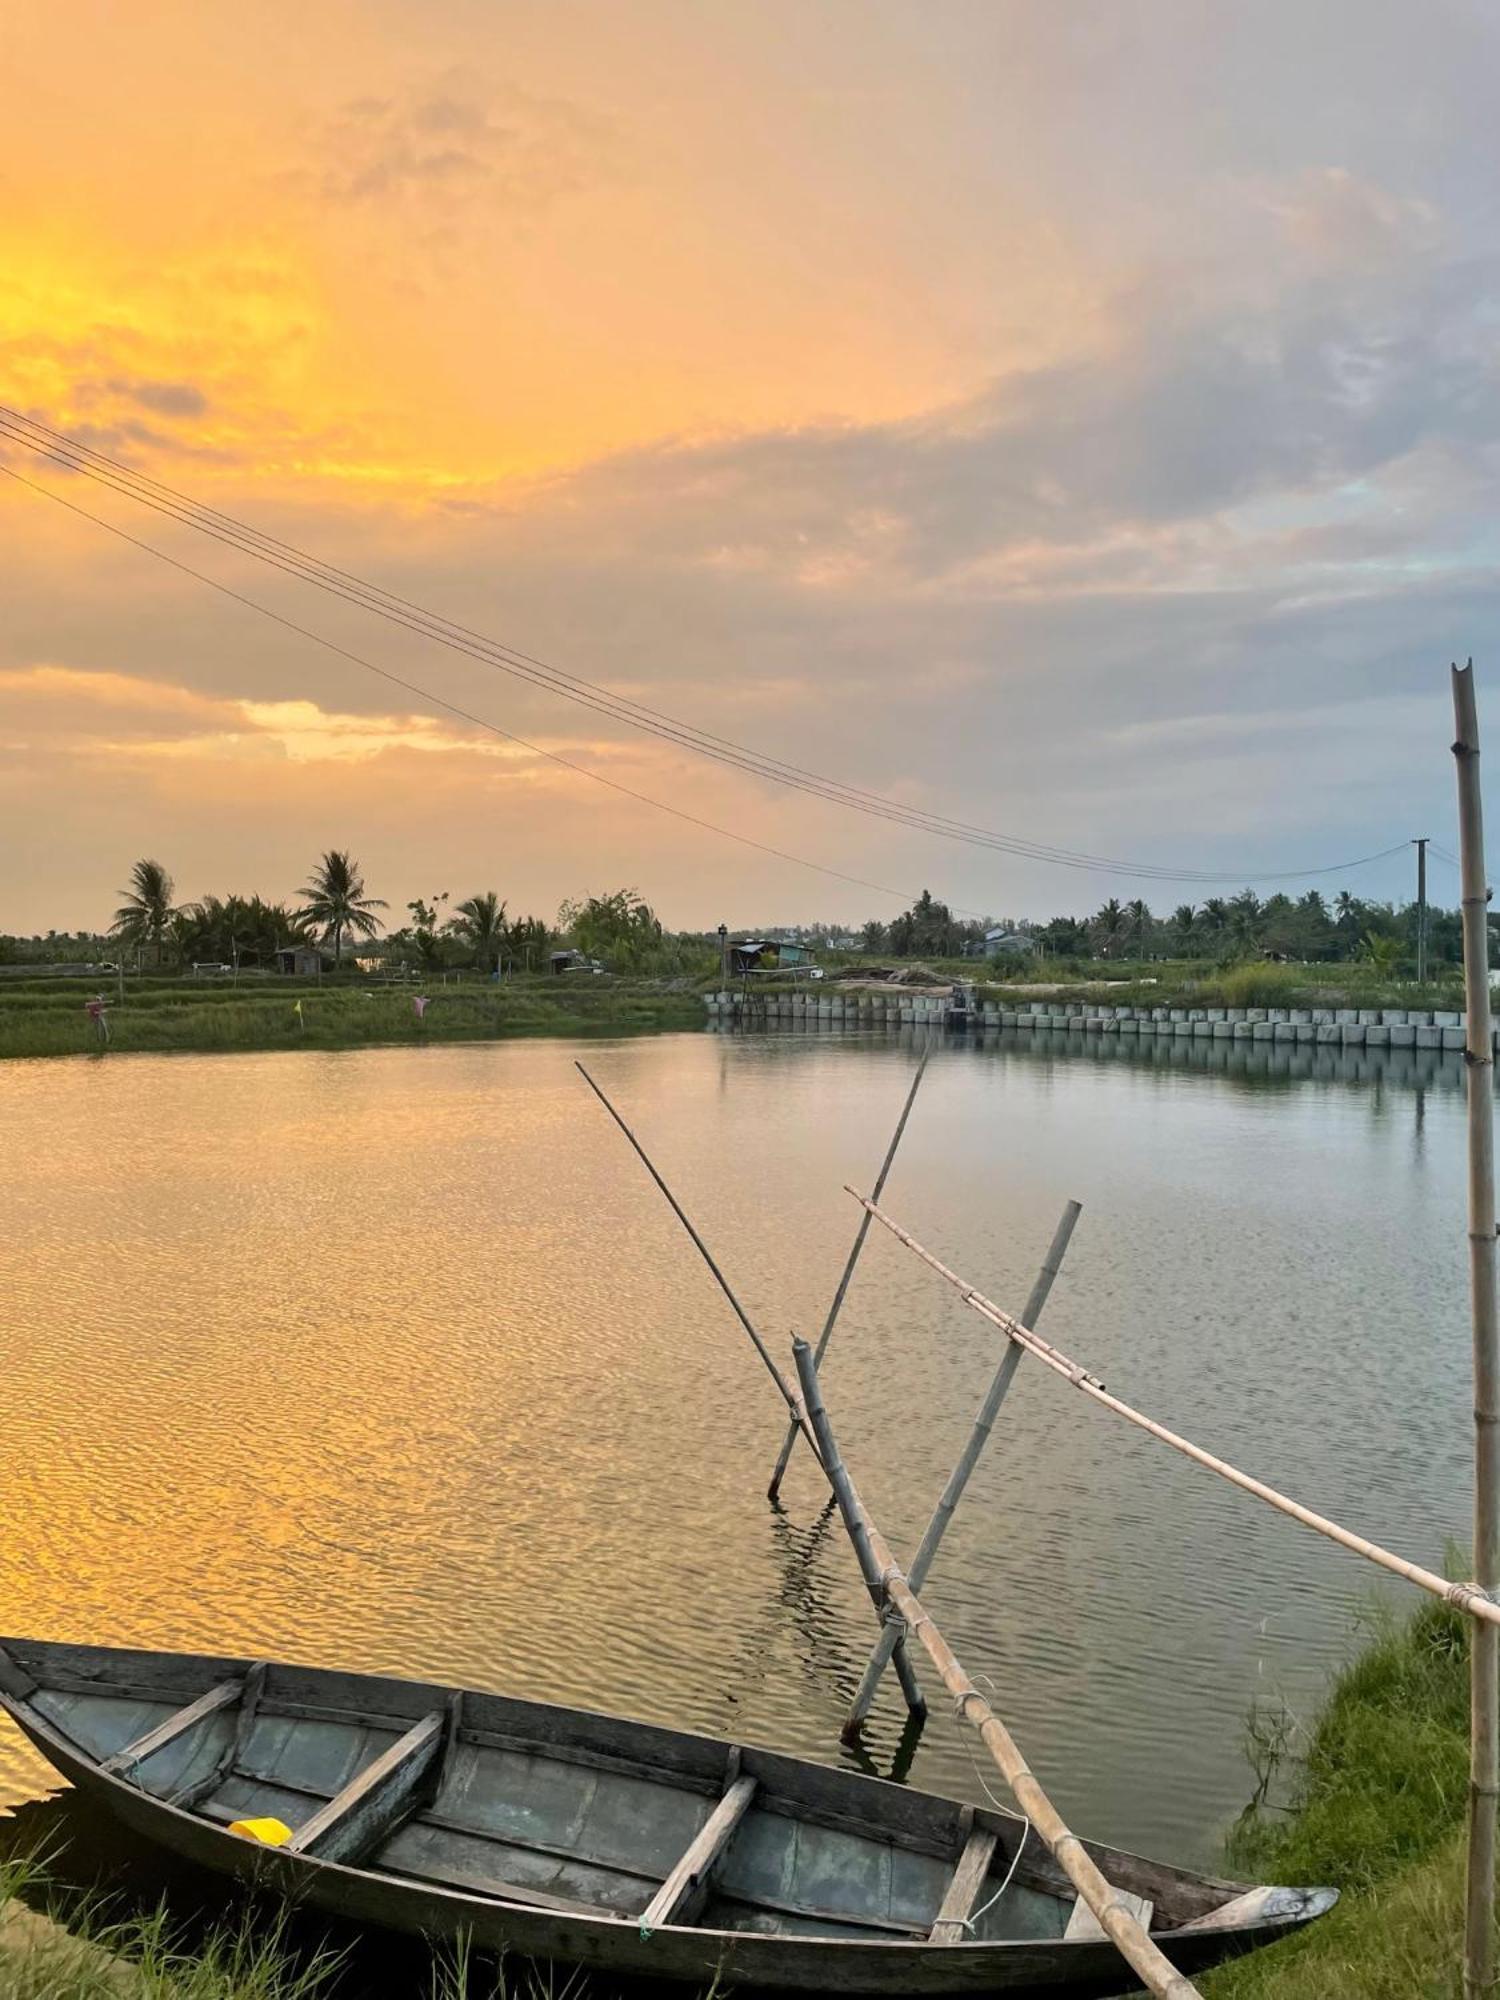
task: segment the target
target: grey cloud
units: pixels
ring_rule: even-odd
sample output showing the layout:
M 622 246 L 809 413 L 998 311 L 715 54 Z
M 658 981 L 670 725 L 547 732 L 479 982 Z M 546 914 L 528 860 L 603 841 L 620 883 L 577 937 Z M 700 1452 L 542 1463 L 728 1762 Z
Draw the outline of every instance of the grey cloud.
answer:
M 569 480 L 556 498 L 614 524 L 621 537 L 668 560 L 751 559 L 794 570 L 818 551 L 856 557 L 864 547 L 912 581 L 932 581 L 998 550 L 1029 541 L 1066 544 L 1132 525 L 1148 531 L 1204 518 L 1251 501 L 1324 493 L 1343 483 L 1391 477 L 1418 450 L 1443 454 L 1457 479 L 1492 484 L 1500 413 L 1500 258 L 1392 262 L 1378 287 L 1335 270 L 1315 272 L 1270 306 L 1202 300 L 1168 282 L 1142 285 L 1119 305 L 1113 351 L 999 383 L 970 403 L 915 422 L 799 431 L 629 453 Z
M 104 384 L 108 390 L 160 415 L 179 416 L 196 416 L 205 414 L 209 407 L 209 399 L 201 389 L 189 382 L 156 380 L 127 380 L 116 378 Z

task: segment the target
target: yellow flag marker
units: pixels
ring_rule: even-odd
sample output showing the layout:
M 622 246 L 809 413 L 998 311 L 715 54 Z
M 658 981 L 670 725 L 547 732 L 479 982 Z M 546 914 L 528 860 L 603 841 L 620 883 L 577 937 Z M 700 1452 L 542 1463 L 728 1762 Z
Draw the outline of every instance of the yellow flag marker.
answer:
M 285 1845 L 293 1838 L 292 1829 L 275 1817 L 264 1817 L 239 1820 L 230 1824 L 228 1829 L 231 1833 L 271 1846 Z

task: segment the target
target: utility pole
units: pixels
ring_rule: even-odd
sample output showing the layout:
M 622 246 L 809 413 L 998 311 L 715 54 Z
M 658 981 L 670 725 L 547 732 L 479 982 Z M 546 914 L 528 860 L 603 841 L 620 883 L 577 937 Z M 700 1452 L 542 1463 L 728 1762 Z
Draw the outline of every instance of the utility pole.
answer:
M 1416 948 L 1417 980 L 1419 984 L 1424 983 L 1427 975 L 1427 905 L 1426 882 L 1426 852 L 1430 837 L 1417 837 L 1412 842 L 1417 851 L 1417 907 L 1418 911 Z

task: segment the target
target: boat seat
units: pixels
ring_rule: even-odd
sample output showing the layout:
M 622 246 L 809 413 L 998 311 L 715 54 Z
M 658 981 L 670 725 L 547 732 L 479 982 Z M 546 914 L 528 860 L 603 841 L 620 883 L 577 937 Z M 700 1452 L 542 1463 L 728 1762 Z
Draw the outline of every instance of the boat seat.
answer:
M 288 1852 L 339 1862 L 351 1862 L 384 1839 L 413 1808 L 427 1782 L 435 1775 L 448 1731 L 449 1715 L 442 1710 L 433 1710 L 392 1743 L 297 1829 L 287 1847 Z
M 1105 1939 L 1107 1934 L 1095 1915 L 1080 1896 L 1075 1902 L 1064 1933 L 1064 1942 L 1090 1942 Z M 1117 1889 L 1113 1892 L 1117 1899 L 1126 1906 L 1144 1931 L 1149 1931 L 1154 1909 L 1154 1902 Z
M 130 1776 L 141 1763 L 214 1715 L 239 1704 L 245 1692 L 245 1682 L 236 1679 L 220 1683 L 131 1742 L 102 1762 L 101 1769 L 111 1775 Z
M 968 1934 L 967 1922 L 988 1876 L 998 1842 L 998 1835 L 989 1829 L 976 1827 L 969 1835 L 949 1883 L 937 1916 L 929 1933 L 930 1942 L 937 1944 L 962 1943 Z
M 759 1785 L 753 1777 L 738 1777 L 728 1786 L 708 1819 L 650 1900 L 639 1921 L 644 1932 L 673 1923 L 691 1923 L 703 1906 L 714 1870 L 721 1863 L 732 1838 L 755 1797 Z

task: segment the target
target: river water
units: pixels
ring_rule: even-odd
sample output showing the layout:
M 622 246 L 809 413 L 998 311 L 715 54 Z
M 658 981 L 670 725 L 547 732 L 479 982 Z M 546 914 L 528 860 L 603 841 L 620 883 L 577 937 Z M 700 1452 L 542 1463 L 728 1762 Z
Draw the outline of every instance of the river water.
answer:
M 820 1325 L 858 1217 L 842 1183 L 870 1184 L 915 1060 L 909 1038 L 790 1032 L 311 1053 L 8 1063 L 0 1075 L 4 1411 L 0 1628 L 43 1636 L 302 1659 L 554 1698 L 839 1760 L 838 1726 L 872 1637 L 868 1600 L 802 1451 L 776 1513 L 762 1495 L 783 1426 L 770 1383 L 677 1225 L 572 1065 L 581 1054 L 650 1147 L 777 1352 Z M 1019 1308 L 1067 1196 L 1085 1208 L 1044 1328 L 1129 1399 L 1317 1507 L 1432 1566 L 1467 1532 L 1469 1420 L 1461 1065 L 1421 1089 L 1347 1070 L 1317 1079 L 1233 1066 L 1207 1073 L 1112 1048 L 1112 1060 L 1017 1040 L 937 1048 L 887 1191 L 887 1206 L 927 1245 L 999 1301 Z M 1357 1635 L 1377 1574 L 1102 1413 L 1045 1371 L 1025 1363 L 925 1594 L 967 1667 L 985 1677 L 1036 1770 L 1081 1831 L 1207 1867 L 1252 1782 L 1241 1745 L 1250 1702 L 1284 1700 L 1304 1716 Z M 851 1292 L 824 1376 L 846 1456 L 888 1538 L 910 1553 L 998 1359 L 995 1333 L 878 1227 Z M 909 1768 L 914 1784 L 981 1799 L 969 1742 L 929 1673 L 934 1706 Z M 8 1727 L 0 1737 L 0 1804 L 44 1790 L 48 1774 Z M 884 1774 L 911 1752 L 892 1681 L 867 1737 L 867 1759 Z

